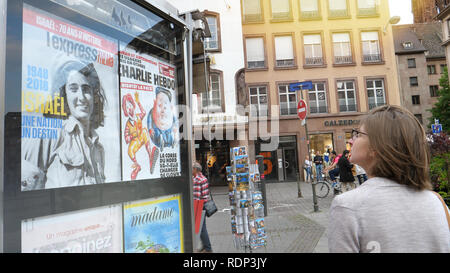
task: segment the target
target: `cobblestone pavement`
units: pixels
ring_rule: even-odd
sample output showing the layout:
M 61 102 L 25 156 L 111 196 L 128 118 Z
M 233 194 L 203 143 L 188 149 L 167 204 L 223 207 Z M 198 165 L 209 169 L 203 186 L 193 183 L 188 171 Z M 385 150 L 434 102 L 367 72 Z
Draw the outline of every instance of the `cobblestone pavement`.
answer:
M 265 219 L 265 226 L 267 237 L 267 246 L 259 249 L 253 250 L 253 253 L 328 253 L 327 233 L 328 219 L 328 213 L 333 198 L 332 194 L 323 199 L 318 198 L 319 212 L 314 212 L 312 193 L 312 186 L 308 183 L 300 182 L 300 186 L 302 197 L 298 197 L 298 182 L 287 182 L 285 183 L 266 183 L 266 190 L 268 207 Z M 236 249 L 231 231 L 228 191 L 227 187 L 211 187 L 214 200 L 218 208 L 218 212 L 211 217 L 207 219 L 207 227 L 214 253 L 245 253 L 244 249 Z

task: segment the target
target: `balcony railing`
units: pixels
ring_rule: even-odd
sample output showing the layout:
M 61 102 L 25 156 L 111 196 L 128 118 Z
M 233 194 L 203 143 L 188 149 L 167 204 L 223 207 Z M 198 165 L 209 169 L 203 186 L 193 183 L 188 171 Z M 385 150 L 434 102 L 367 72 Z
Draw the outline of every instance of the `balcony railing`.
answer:
M 308 65 L 323 65 L 324 61 L 323 63 L 323 57 L 306 57 L 305 60 L 305 64 Z
M 328 111 L 327 106 L 320 106 L 318 107 L 314 106 L 310 106 L 310 113 L 312 114 L 323 113 L 327 113 Z
M 379 106 L 381 106 L 385 105 L 385 103 L 381 103 L 373 104 L 369 103 L 369 110 L 370 110 Z
M 353 62 L 353 60 L 352 56 L 335 56 L 335 64 L 348 64 Z
M 280 103 L 280 111 L 281 115 L 285 116 L 286 115 L 296 115 L 297 113 L 297 111 L 296 106 L 290 108 L 286 106 L 283 107 Z
M 258 105 L 250 105 L 250 116 L 253 117 L 267 117 L 268 115 L 268 106 L 265 104 L 261 105 L 260 104 L 258 108 Z
M 294 66 L 294 59 L 287 59 L 285 60 L 276 60 L 276 66 L 279 67 L 289 67 Z
M 264 19 L 263 18 L 262 14 L 244 14 L 244 23 L 249 23 L 260 22 Z
M 289 11 L 287 12 L 282 12 L 272 13 L 272 19 L 275 20 L 288 20 L 292 19 L 292 15 L 290 14 L 293 14 Z
M 338 10 L 329 10 L 329 17 L 333 17 L 331 18 L 338 17 L 347 17 L 348 15 L 348 10 L 346 9 L 342 9 Z
M 355 104 L 349 104 L 347 105 L 341 105 L 339 106 L 340 110 L 340 112 L 353 112 L 357 111 L 357 105 Z
M 358 15 L 361 16 L 371 16 L 378 15 L 378 7 L 373 7 L 369 8 L 359 8 L 358 11 Z
M 363 61 L 366 62 L 381 62 L 381 54 L 364 54 L 363 57 Z
M 320 14 L 319 11 L 302 11 L 300 15 L 301 19 L 309 20 L 310 19 L 315 19 L 320 18 Z
M 265 61 L 248 61 L 247 65 L 248 67 L 248 69 L 261 68 L 265 68 Z

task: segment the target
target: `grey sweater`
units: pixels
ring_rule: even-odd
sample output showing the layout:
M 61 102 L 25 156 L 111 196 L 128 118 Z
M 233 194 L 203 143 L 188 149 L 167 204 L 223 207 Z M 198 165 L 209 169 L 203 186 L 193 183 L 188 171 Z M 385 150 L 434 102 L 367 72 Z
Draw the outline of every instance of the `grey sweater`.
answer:
M 329 252 L 375 252 L 390 253 L 399 252 L 432 253 L 439 252 L 450 253 L 450 233 L 443 204 L 430 190 L 418 191 L 384 178 L 373 178 L 368 180 L 358 188 L 338 196 L 334 199 L 330 211 L 330 221 L 328 231 Z

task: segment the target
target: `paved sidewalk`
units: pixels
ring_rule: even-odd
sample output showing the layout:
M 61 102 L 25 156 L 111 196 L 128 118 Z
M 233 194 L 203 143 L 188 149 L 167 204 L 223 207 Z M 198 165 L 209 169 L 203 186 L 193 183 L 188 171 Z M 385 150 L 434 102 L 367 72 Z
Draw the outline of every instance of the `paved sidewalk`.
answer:
M 312 193 L 312 187 L 310 183 L 300 182 L 300 187 L 303 197 L 298 198 L 298 184 L 295 182 L 288 182 L 284 183 L 266 183 L 266 190 L 268 207 L 265 219 L 265 226 L 267 237 L 267 246 L 251 251 L 254 253 L 328 253 L 328 247 L 327 231 L 328 221 L 328 213 L 333 197 L 332 193 L 325 199 L 318 198 L 319 212 L 314 212 Z M 214 253 L 243 253 L 244 249 L 236 249 L 233 242 L 233 237 L 231 230 L 230 216 L 228 195 L 228 187 L 211 187 L 214 200 L 218 208 L 218 212 L 211 217 L 207 219 L 207 227 Z

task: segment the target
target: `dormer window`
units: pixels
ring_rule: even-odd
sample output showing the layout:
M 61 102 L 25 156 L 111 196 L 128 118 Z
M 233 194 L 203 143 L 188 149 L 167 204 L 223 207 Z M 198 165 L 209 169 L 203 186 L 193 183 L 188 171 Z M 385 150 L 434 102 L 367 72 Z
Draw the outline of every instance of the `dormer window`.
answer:
M 404 49 L 411 49 L 413 47 L 413 43 L 411 42 L 405 42 L 402 44 Z

